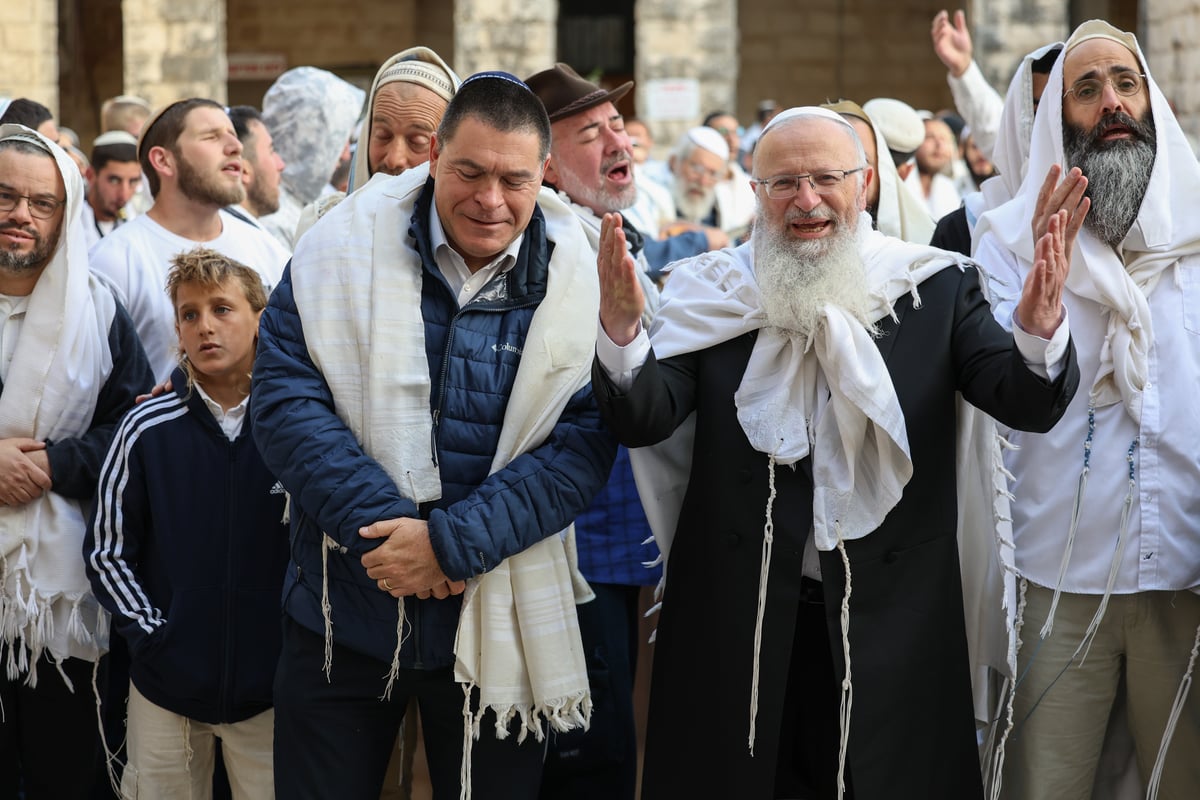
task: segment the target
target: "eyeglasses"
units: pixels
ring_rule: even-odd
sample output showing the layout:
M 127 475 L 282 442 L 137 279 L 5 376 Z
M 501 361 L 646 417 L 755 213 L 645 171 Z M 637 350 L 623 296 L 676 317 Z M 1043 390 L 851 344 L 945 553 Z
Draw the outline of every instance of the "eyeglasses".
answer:
M 1082 104 L 1092 104 L 1099 100 L 1103 92 L 1105 84 L 1111 85 L 1117 94 L 1128 97 L 1136 94 L 1142 89 L 1145 74 L 1130 72 L 1124 72 L 1114 77 L 1104 78 L 1086 78 L 1075 82 L 1064 94 L 1064 98 L 1068 95 L 1074 94 L 1076 101 Z
M 724 173 L 719 171 L 710 169 L 698 163 L 690 161 L 683 161 L 683 169 L 693 177 L 701 180 L 706 179 L 714 182 L 719 182 L 724 178 Z
M 821 195 L 827 195 L 837 191 L 847 176 L 863 171 L 864 166 L 849 170 L 824 170 L 808 174 L 776 176 L 764 179 L 754 179 L 752 182 L 765 188 L 768 198 L 777 200 L 793 198 L 799 190 L 801 181 L 806 181 L 814 193 Z
M 28 201 L 29 212 L 32 217 L 39 219 L 48 219 L 54 216 L 58 209 L 65 204 L 66 200 L 58 200 L 52 197 L 23 195 L 7 190 L 0 189 L 0 212 L 9 212 L 14 211 L 21 199 Z

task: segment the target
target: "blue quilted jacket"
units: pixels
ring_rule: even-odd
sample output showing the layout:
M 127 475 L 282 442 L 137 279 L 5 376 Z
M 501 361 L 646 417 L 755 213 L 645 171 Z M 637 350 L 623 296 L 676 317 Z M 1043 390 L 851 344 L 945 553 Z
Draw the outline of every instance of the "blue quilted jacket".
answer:
M 407 500 L 336 415 L 330 389 L 309 358 L 303 327 L 293 300 L 290 264 L 262 317 L 254 380 L 255 436 L 265 461 L 291 494 L 291 559 L 283 591 L 285 611 L 302 625 L 322 635 L 322 530 L 342 546 L 328 553 L 328 585 L 334 641 L 390 664 L 396 643 L 397 603 L 368 577 L 359 559 L 383 540 L 361 539 L 358 529 L 384 518 L 417 517 L 428 520 L 431 542 L 441 569 L 453 581 L 483 574 L 503 560 L 569 525 L 606 481 L 617 444 L 601 423 L 590 385 L 573 396 L 546 442 L 489 476 L 504 414 L 532 317 L 545 295 L 550 252 L 541 211 L 535 211 L 514 267 L 495 278 L 463 309 L 437 268 L 429 242 L 429 210 L 434 185 L 430 179 L 417 202 L 409 231 L 424 264 L 421 305 L 432 388 L 433 450 L 442 478 L 442 498 L 418 508 Z M 401 668 L 433 669 L 451 666 L 461 598 L 418 600 L 408 597 L 404 607 L 412 628 L 400 651 Z

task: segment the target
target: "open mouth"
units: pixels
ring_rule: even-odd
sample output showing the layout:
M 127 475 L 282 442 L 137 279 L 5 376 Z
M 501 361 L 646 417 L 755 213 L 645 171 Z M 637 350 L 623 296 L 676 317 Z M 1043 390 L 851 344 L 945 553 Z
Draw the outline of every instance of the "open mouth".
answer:
M 222 169 L 222 171 L 238 177 L 242 174 L 242 167 L 240 161 L 232 162 L 226 165 Z
M 820 234 L 831 228 L 833 224 L 831 220 L 827 219 L 804 219 L 791 222 L 792 229 L 802 236 L 808 236 Z
M 627 183 L 631 178 L 631 164 L 627 161 L 623 161 L 611 167 L 604 175 L 609 180 L 619 183 Z

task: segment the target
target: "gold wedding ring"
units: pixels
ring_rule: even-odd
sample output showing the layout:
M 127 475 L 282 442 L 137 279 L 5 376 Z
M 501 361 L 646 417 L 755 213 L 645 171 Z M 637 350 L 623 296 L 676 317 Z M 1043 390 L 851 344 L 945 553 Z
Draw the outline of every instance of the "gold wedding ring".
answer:
M 390 584 L 387 578 L 381 579 L 382 587 L 387 591 L 393 591 L 393 587 Z

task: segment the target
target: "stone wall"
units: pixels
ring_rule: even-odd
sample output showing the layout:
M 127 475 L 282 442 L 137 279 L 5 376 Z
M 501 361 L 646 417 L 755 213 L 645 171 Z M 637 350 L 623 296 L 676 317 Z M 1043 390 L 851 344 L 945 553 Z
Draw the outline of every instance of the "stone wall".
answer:
M 552 0 L 457 0 L 454 4 L 454 67 L 463 78 L 483 70 L 503 70 L 524 78 L 554 63 L 556 51 L 557 4 Z
M 123 0 L 124 68 L 125 91 L 145 98 L 155 107 L 183 98 L 195 96 L 206 97 L 222 102 L 226 100 L 225 0 Z
M 646 112 L 648 81 L 662 79 L 693 79 L 699 82 L 699 114 L 694 120 L 652 121 L 657 148 L 668 147 L 688 128 L 701 122 L 704 114 L 717 109 L 732 109 L 736 105 L 739 67 L 738 58 L 738 16 L 736 0 L 638 0 L 635 7 L 636 105 L 642 115 Z
M 58 35 L 57 30 L 58 16 L 56 0 L 4 0 L 3 21 L 0 25 L 0 96 L 11 98 L 27 97 L 45 105 L 57 116 L 59 103 L 59 82 Z
M 1196 38 L 1200 33 L 1200 3 L 1195 0 L 1147 0 L 1143 15 L 1144 25 L 1138 36 L 1153 75 L 1165 95 L 1175 103 L 1179 121 L 1186 132 L 1200 139 L 1200 60 L 1196 47 Z
M 1053 0 L 973 0 L 968 19 L 975 48 L 975 58 L 984 74 L 1002 95 L 1006 92 L 1017 65 L 1028 52 L 1051 42 L 1063 40 L 1071 31 L 1068 3 Z

